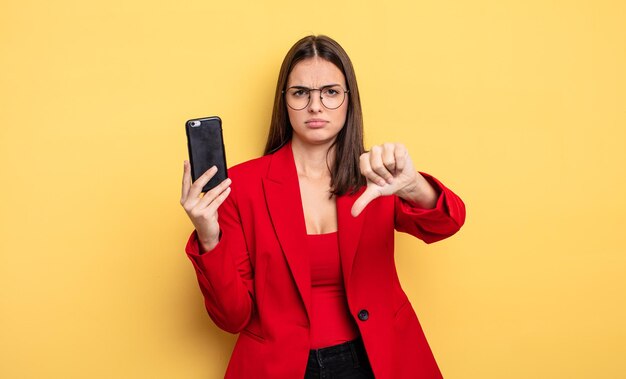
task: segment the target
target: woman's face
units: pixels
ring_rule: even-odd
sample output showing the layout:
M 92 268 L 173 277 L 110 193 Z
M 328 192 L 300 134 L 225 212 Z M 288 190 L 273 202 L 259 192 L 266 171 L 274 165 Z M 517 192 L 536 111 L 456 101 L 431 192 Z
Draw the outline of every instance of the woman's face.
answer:
M 293 129 L 293 138 L 308 144 L 323 144 L 332 143 L 345 124 L 348 107 L 348 93 L 340 94 L 331 88 L 326 90 L 326 98 L 329 99 L 333 96 L 346 96 L 343 102 L 337 109 L 329 109 L 320 101 L 320 91 L 314 90 L 310 92 L 310 100 L 307 106 L 300 110 L 295 110 L 287 106 L 289 119 Z M 294 87 L 301 87 L 311 89 L 329 88 L 329 86 L 338 85 L 342 91 L 347 88 L 344 76 L 340 69 L 330 62 L 318 57 L 313 57 L 301 61 L 294 66 L 287 79 L 287 89 Z M 324 100 L 329 104 L 333 105 L 331 100 Z M 285 96 L 290 96 L 288 89 Z

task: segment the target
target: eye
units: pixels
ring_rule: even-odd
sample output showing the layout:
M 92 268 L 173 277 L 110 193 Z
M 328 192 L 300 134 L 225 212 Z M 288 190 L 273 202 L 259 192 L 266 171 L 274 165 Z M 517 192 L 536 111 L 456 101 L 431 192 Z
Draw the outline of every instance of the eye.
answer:
M 308 96 L 309 91 L 305 89 L 294 89 L 291 91 L 291 95 L 295 97 L 303 97 Z
M 329 87 L 331 88 L 326 88 L 323 90 L 323 94 L 329 96 L 337 96 L 340 92 L 338 88 L 334 87 Z

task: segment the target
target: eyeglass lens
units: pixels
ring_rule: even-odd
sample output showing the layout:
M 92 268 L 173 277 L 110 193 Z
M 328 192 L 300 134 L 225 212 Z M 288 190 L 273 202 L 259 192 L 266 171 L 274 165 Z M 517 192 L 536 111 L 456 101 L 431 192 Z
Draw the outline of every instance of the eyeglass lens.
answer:
M 311 92 L 319 91 L 322 104 L 328 109 L 335 109 L 341 106 L 345 99 L 345 94 L 346 92 L 340 85 L 324 87 L 318 89 L 311 89 L 303 87 L 292 87 L 286 90 L 285 96 L 288 106 L 295 110 L 300 110 L 305 108 L 310 104 Z

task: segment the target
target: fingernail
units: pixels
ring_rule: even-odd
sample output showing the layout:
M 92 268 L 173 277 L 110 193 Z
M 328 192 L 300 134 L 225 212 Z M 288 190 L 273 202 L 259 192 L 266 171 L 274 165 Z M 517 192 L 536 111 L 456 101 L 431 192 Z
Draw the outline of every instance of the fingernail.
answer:
M 383 186 L 387 184 L 385 180 L 383 179 L 379 179 L 381 180 L 378 180 L 377 184 L 380 186 Z

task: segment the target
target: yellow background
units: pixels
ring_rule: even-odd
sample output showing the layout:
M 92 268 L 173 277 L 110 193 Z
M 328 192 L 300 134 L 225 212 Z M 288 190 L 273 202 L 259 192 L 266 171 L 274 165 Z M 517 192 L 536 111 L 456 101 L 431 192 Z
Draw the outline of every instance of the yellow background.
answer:
M 268 2 L 3 0 L 0 8 L 0 378 L 221 378 L 235 338 L 217 329 L 205 313 L 193 270 L 182 250 L 191 226 L 178 202 L 183 161 L 187 155 L 183 121 L 194 116 L 222 116 L 230 165 L 258 156 L 264 146 L 279 65 L 290 46 L 304 34 L 328 34 L 344 45 L 355 65 L 363 101 L 367 146 L 388 141 L 405 142 L 418 169 L 432 173 L 460 194 L 468 206 L 468 222 L 456 237 L 431 246 L 399 234 L 397 260 L 402 280 L 446 378 L 626 378 L 626 170 L 626 3 L 622 1 L 374 1 Z

